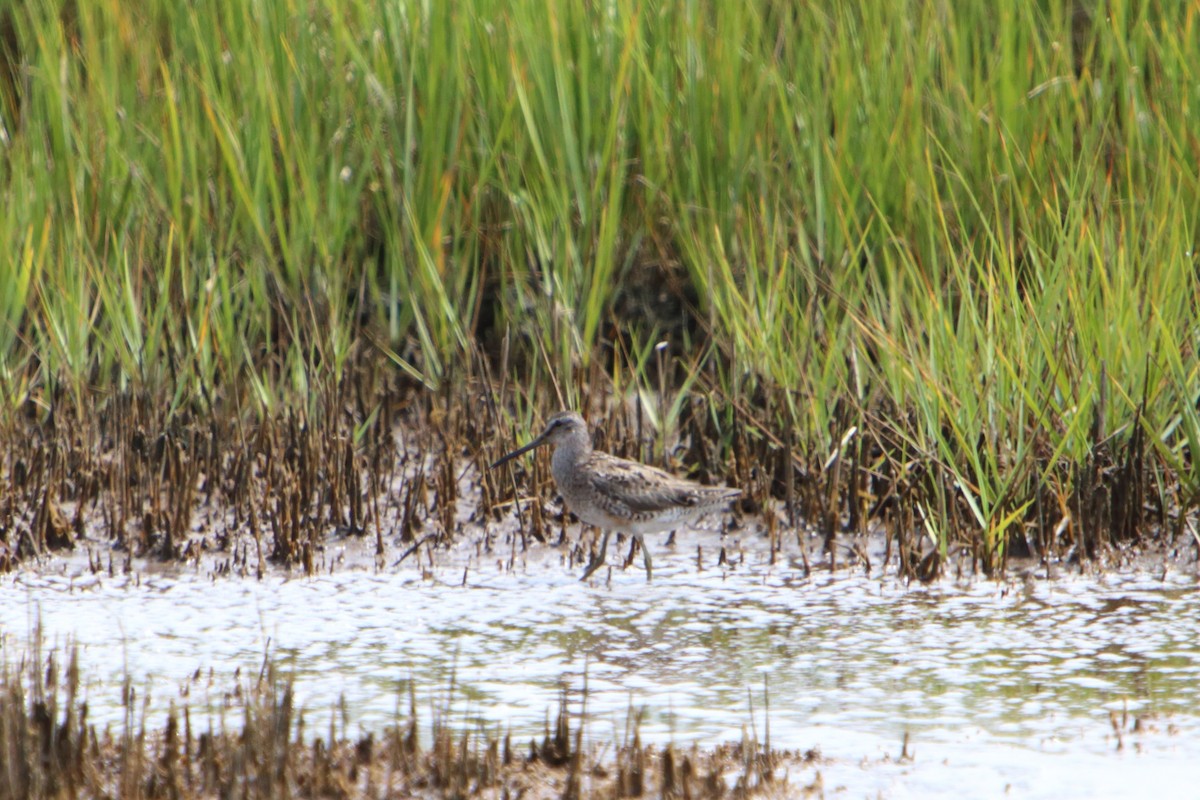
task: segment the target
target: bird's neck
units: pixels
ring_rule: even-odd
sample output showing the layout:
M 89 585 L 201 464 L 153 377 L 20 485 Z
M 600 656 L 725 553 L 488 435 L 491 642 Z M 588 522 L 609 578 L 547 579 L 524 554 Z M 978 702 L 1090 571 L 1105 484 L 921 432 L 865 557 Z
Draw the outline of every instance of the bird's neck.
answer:
M 587 459 L 592 451 L 591 439 L 585 431 L 573 431 L 571 435 L 557 443 L 552 458 L 552 469 L 557 475 L 560 470 L 567 469 L 576 465 Z

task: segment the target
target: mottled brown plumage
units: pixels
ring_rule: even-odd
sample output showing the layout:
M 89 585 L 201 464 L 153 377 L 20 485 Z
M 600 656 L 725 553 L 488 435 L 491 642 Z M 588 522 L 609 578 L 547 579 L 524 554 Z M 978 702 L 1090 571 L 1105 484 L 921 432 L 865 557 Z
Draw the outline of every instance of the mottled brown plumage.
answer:
M 629 532 L 641 544 L 648 580 L 652 573 L 651 557 L 642 538 L 644 534 L 668 531 L 708 511 L 722 508 L 742 493 L 739 489 L 705 486 L 676 477 L 662 470 L 593 450 L 586 422 L 577 413 L 563 411 L 551 417 L 542 433 L 530 443 L 496 461 L 492 469 L 543 444 L 554 444 L 551 468 L 557 486 L 567 504 L 581 520 L 604 530 L 600 553 L 589 565 L 582 578 L 586 579 L 603 564 L 610 532 L 615 530 Z

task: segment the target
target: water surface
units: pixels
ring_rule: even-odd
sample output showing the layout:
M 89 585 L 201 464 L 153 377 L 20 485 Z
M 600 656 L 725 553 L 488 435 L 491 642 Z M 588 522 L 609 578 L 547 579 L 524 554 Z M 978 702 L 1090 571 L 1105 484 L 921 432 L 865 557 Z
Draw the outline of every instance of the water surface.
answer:
M 22 653 L 38 620 L 48 644 L 77 644 L 94 721 L 120 721 L 119 689 L 126 674 L 150 687 L 151 722 L 199 670 L 212 697 L 192 686 L 187 702 L 216 705 L 237 671 L 257 673 L 268 651 L 295 677 L 297 697 L 315 723 L 344 702 L 352 734 L 394 723 L 407 709 L 412 687 L 425 720 L 448 703 L 456 723 L 538 736 L 566 686 L 576 711 L 586 680 L 589 738 L 608 743 L 623 736 L 630 707 L 643 711 L 642 741 L 712 744 L 739 739 L 750 725 L 777 748 L 821 750 L 826 793 L 842 786 L 849 796 L 958 796 L 968 786 L 973 796 L 1140 796 L 1157 789 L 1171 796 L 1191 785 L 1200 756 L 1200 600 L 1194 576 L 1115 575 L 1099 578 L 1066 575 L 1051 581 L 942 583 L 926 588 L 847 572 L 804 579 L 795 565 L 745 562 L 737 569 L 696 566 L 695 551 L 664 549 L 658 542 L 654 583 L 635 570 L 613 572 L 610 582 L 581 583 L 557 561 L 556 550 L 508 569 L 476 560 L 464 579 L 463 569 L 347 569 L 322 577 L 211 578 L 185 570 L 112 577 L 68 566 L 0 577 L 0 617 L 6 658 Z M 906 735 L 911 760 L 898 761 Z M 813 777 L 792 774 L 794 785 Z

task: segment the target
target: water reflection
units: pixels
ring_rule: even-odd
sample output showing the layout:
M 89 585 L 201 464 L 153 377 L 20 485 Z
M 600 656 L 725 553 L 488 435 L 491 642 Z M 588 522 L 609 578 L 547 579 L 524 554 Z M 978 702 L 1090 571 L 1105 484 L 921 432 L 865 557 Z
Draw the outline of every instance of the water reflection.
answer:
M 577 693 L 587 680 L 591 735 L 606 740 L 623 728 L 630 704 L 645 708 L 642 740 L 715 742 L 739 738 L 754 702 L 760 723 L 769 691 L 771 735 L 776 746 L 802 748 L 840 742 L 896 750 L 906 732 L 922 745 L 1028 748 L 1042 752 L 1113 753 L 1112 710 L 1154 715 L 1179 733 L 1159 737 L 1179 765 L 1200 756 L 1200 596 L 1188 578 L 1163 583 L 1144 576 L 1095 579 L 1066 578 L 1024 589 L 992 583 L 914 588 L 855 575 L 799 581 L 792 571 L 699 572 L 682 558 L 647 584 L 632 572 L 615 576 L 610 586 L 581 584 L 561 568 L 474 574 L 464 587 L 456 570 L 442 584 L 407 573 L 346 572 L 314 579 L 212 580 L 193 574 L 154 574 L 140 578 L 17 574 L 0 579 L 0 617 L 7 654 L 19 653 L 35 619 L 40 619 L 49 643 L 78 643 L 94 720 L 118 720 L 119 682 L 127 669 L 136 681 L 151 681 L 162 709 L 194 672 L 213 673 L 212 687 L 227 688 L 235 669 L 257 670 L 267 650 L 296 674 L 298 698 L 316 717 L 344 701 L 352 720 L 366 729 L 394 722 L 413 688 L 423 714 L 443 702 L 453 683 L 452 709 L 462 723 L 511 726 L 518 735 L 538 735 L 563 683 Z

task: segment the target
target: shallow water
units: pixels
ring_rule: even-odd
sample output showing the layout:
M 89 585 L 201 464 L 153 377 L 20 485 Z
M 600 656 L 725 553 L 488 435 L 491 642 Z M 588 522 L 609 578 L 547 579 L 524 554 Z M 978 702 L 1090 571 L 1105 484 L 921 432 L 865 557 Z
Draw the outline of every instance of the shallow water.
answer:
M 1158 789 L 1170 796 L 1194 785 L 1200 756 L 1200 599 L 1195 576 L 1116 575 L 1103 578 L 1063 577 L 1051 581 L 907 587 L 894 580 L 843 573 L 804 580 L 792 565 L 747 562 L 735 570 L 712 566 L 697 571 L 695 554 L 657 544 L 655 582 L 647 584 L 639 570 L 613 571 L 610 582 L 581 583 L 559 563 L 554 548 L 510 570 L 474 562 L 463 583 L 463 568 L 347 570 L 317 578 L 216 579 L 181 571 L 112 578 L 67 566 L 0 577 L 0 627 L 7 659 L 24 652 L 37 620 L 49 645 L 78 644 L 93 721 L 120 721 L 119 689 L 125 675 L 151 684 L 151 723 L 198 670 L 214 678 L 190 689 L 189 704 L 217 703 L 238 669 L 256 674 L 267 651 L 295 675 L 298 699 L 315 725 L 344 699 L 352 734 L 393 723 L 407 708 L 411 684 L 424 720 L 448 701 L 455 721 L 539 737 L 565 685 L 576 711 L 586 679 L 588 735 L 600 743 L 622 739 L 630 707 L 643 710 L 642 741 L 712 744 L 739 739 L 751 724 L 777 748 L 819 749 L 826 760 L 817 764 L 827 793 L 851 796 L 1046 796 L 1143 796 Z M 813 775 L 791 774 L 792 785 L 804 785 Z M 906 734 L 911 760 L 898 762 Z

